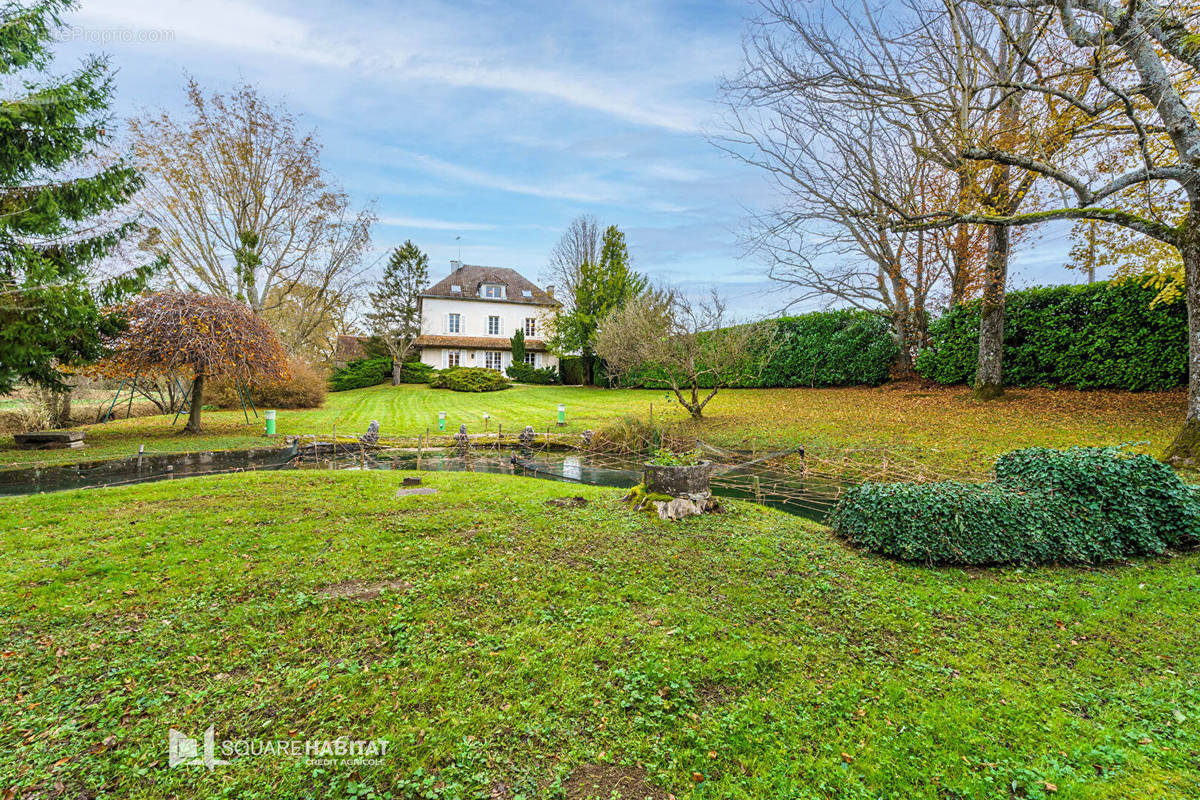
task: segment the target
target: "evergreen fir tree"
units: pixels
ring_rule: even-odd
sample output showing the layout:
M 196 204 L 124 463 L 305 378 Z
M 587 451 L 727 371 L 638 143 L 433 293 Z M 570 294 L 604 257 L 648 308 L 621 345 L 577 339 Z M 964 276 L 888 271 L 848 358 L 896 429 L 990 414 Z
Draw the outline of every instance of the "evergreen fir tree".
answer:
M 137 225 L 131 218 L 113 220 L 141 185 L 136 171 L 122 160 L 84 176 L 87 161 L 100 153 L 106 141 L 107 111 L 113 90 L 107 60 L 92 56 L 76 71 L 64 77 L 49 76 L 49 43 L 61 24 L 59 15 L 73 4 L 67 0 L 48 0 L 25 5 L 7 4 L 0 11 L 0 72 L 21 88 L 16 96 L 0 97 L 0 393 L 10 392 L 20 380 L 60 393 L 66 389 L 59 367 L 95 360 L 102 354 L 102 335 L 118 332 L 121 319 L 103 308 L 143 289 L 155 265 L 146 265 L 101 280 L 98 266 Z
M 561 352 L 577 352 L 582 355 L 587 373 L 587 383 L 595 383 L 597 366 L 594 345 L 599 322 L 611 311 L 624 305 L 627 301 L 644 293 L 648 287 L 648 278 L 631 269 L 631 261 L 623 233 L 614 225 L 607 228 L 603 234 L 599 263 L 583 263 L 580 268 L 574 308 L 559 317 L 555 324 L 556 332 L 552 345 Z
M 420 334 L 420 314 L 417 297 L 428 287 L 428 257 L 410 239 L 393 250 L 383 275 L 369 296 L 373 310 L 367 314 L 374 336 L 385 346 L 393 360 L 393 385 L 399 384 L 403 363 L 413 351 L 414 342 Z

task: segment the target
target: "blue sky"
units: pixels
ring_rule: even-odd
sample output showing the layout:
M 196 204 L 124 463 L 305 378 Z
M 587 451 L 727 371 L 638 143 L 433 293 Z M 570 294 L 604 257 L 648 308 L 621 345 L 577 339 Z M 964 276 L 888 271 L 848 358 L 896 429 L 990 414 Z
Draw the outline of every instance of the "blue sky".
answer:
M 739 67 L 744 19 L 754 8 L 743 0 L 561 2 L 293 2 L 257 0 L 85 0 L 66 20 L 74 28 L 62 51 L 64 62 L 85 52 L 108 52 L 117 70 L 117 114 L 181 106 L 184 77 L 190 73 L 206 88 L 224 90 L 244 80 L 290 108 L 324 145 L 323 163 L 360 205 L 374 201 L 380 220 L 372 237 L 379 253 L 410 238 L 430 255 L 435 279 L 446 272 L 460 245 L 465 262 L 515 267 L 535 280 L 543 273 L 551 248 L 572 217 L 585 212 L 626 231 L 636 266 L 657 282 L 723 291 L 741 315 L 756 316 L 782 308 L 787 296 L 766 280 L 762 263 L 743 256 L 737 239 L 751 211 L 769 206 L 772 194 L 763 177 L 720 152 L 704 136 L 721 130 L 716 83 Z M 1063 249 L 1058 236 L 1025 242 L 1014 263 L 1014 284 L 1077 280 L 1062 269 Z

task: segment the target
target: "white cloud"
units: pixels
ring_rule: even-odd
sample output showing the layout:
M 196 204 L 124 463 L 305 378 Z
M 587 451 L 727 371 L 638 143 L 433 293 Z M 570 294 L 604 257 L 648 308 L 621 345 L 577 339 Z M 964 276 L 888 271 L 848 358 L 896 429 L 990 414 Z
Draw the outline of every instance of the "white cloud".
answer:
M 474 231 L 493 230 L 497 228 L 496 224 L 465 222 L 402 216 L 385 216 L 378 219 L 378 224 L 387 226 L 416 228 L 430 230 L 467 231 Z
M 500 90 L 545 96 L 583 108 L 617 117 L 633 123 L 685 133 L 698 133 L 701 128 L 697 115 L 677 104 L 659 102 L 626 89 L 603 84 L 600 80 L 574 77 L 553 71 L 520 66 L 508 67 L 495 64 L 467 63 L 430 59 L 418 64 L 410 64 L 396 74 L 413 79 L 422 79 L 454 86 Z
M 78 36 L 86 39 L 97 33 L 116 30 L 169 32 L 175 41 L 199 43 L 293 59 L 329 67 L 346 67 L 352 63 L 354 53 L 344 47 L 336 47 L 316 36 L 311 26 L 295 18 L 278 14 L 239 0 L 204 0 L 200 2 L 185 2 L 181 0 L 109 0 L 103 3 L 86 3 L 72 20 Z
M 693 134 L 701 129 L 701 112 L 679 102 L 664 100 L 660 92 L 647 85 L 647 74 L 632 82 L 628 74 L 613 76 L 593 70 L 550 68 L 532 63 L 529 55 L 484 31 L 471 32 L 472 19 L 446 19 L 449 9 L 424 18 L 408 13 L 403 31 L 380 25 L 368 30 L 351 27 L 355 20 L 343 18 L 337 30 L 312 24 L 296 17 L 266 10 L 244 0 L 110 0 L 104 3 L 86 4 L 74 20 L 80 28 L 170 31 L 176 41 L 197 43 L 295 60 L 314 65 L 356 72 L 361 77 L 501 91 L 545 97 L 637 124 Z
M 453 163 L 425 154 L 400 151 L 400 155 L 409 161 L 403 166 L 414 167 L 466 184 L 508 192 L 552 199 L 560 199 L 591 203 L 619 203 L 622 193 L 620 188 L 602 181 L 584 176 L 574 176 L 568 181 L 559 180 L 534 183 L 491 173 Z

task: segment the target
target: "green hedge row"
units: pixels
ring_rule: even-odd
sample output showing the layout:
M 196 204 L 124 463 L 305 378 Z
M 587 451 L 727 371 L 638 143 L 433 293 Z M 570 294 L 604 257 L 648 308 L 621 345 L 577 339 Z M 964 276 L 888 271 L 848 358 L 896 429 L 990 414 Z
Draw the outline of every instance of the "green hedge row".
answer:
M 378 385 L 390 382 L 392 378 L 393 359 L 384 357 L 375 357 L 352 362 L 332 373 L 329 379 L 330 390 L 335 392 Z M 400 376 L 401 383 L 429 383 L 436 370 L 427 364 L 419 362 L 405 362 L 402 366 Z
M 518 362 L 510 365 L 506 370 L 507 375 L 515 381 L 528 384 L 548 385 L 561 383 L 557 368 L 553 366 L 542 368 L 536 368 L 523 362 Z
M 370 358 L 351 362 L 344 367 L 336 370 L 330 375 L 329 382 L 330 390 L 336 392 L 372 386 L 382 384 L 391 380 L 392 360 L 388 358 Z
M 1170 467 L 1146 455 L 1132 455 L 1115 448 L 1074 448 L 1063 450 L 1032 448 L 1009 453 L 997 460 L 994 483 L 866 484 L 848 490 L 830 517 L 835 531 L 853 544 L 902 560 L 933 564 L 984 566 L 1010 564 L 1101 563 L 1135 556 L 1160 554 L 1167 549 L 1200 541 L 1200 503 L 1191 488 L 1184 484 Z
M 742 367 L 742 377 L 732 385 L 747 388 L 848 386 L 853 385 L 877 385 L 886 381 L 898 351 L 898 345 L 888 322 L 877 315 L 862 311 L 834 310 L 780 318 L 770 322 L 774 329 L 769 350 L 761 353 Z M 661 367 L 650 365 L 626 377 L 621 384 L 628 387 L 665 388 L 668 384 L 666 374 Z
M 452 367 L 447 369 L 435 372 L 430 382 L 430 386 L 434 388 L 442 388 L 463 392 L 485 392 L 496 391 L 510 388 L 511 384 L 505 376 L 496 371 L 484 368 L 470 367 Z
M 1003 376 L 1005 385 L 1020 386 L 1042 385 L 1137 390 L 1167 389 L 1187 383 L 1187 321 L 1184 300 L 1150 307 L 1156 291 L 1140 286 L 1136 281 L 1019 290 L 1007 294 Z M 931 345 L 919 353 L 915 366 L 921 375 L 943 384 L 974 382 L 978 349 L 980 303 L 976 301 L 950 310 L 931 324 Z

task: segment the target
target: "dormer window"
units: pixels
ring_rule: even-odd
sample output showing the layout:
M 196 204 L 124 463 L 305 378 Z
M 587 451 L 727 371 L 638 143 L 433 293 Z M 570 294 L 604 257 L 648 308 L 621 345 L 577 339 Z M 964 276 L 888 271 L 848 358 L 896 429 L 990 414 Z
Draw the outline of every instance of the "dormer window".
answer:
M 532 296 L 532 291 L 528 289 L 523 289 L 522 292 L 522 297 L 527 298 L 531 298 Z
M 505 287 L 500 284 L 482 284 L 480 291 L 480 296 L 489 299 L 505 299 Z
M 462 289 L 461 285 L 453 284 L 455 285 L 451 285 L 450 290 L 453 293 L 461 293 Z

